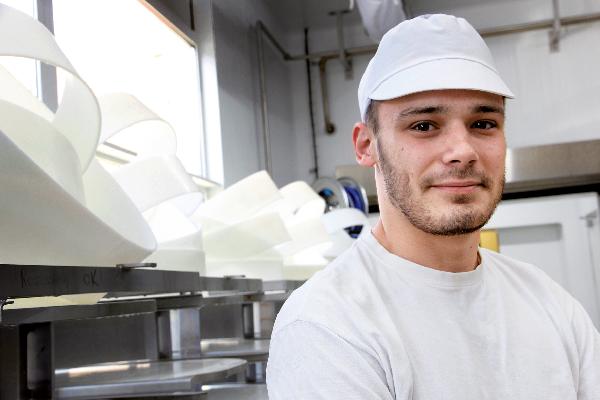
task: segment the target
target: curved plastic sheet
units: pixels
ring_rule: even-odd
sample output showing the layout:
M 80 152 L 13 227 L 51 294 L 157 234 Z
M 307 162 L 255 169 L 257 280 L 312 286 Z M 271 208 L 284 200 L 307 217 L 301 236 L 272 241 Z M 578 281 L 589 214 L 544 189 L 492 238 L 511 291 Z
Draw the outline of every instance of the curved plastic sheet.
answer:
M 32 96 L 32 93 L 25 87 L 7 70 L 0 64 L 0 86 L 2 89 L 0 92 L 0 100 L 6 101 L 36 114 L 50 122 L 54 119 L 54 114 L 47 107 L 47 106 L 36 97 Z
M 275 280 L 280 280 L 284 279 L 283 259 L 277 257 L 271 258 L 262 258 L 248 258 L 241 260 L 215 260 L 207 262 L 206 274 L 209 276 L 215 276 L 219 277 L 228 276 L 243 276 L 252 279 Z
M 293 210 L 293 214 L 297 219 L 301 219 L 321 216 L 325 211 L 326 205 L 325 200 L 316 193 L 313 188 L 303 181 L 296 181 L 285 186 L 280 189 L 280 192 L 284 199 L 291 204 Z
M 167 201 L 175 205 L 187 215 L 193 213 L 202 201 L 204 197 L 179 160 L 175 155 L 177 148 L 176 136 L 172 126 L 147 107 L 134 96 L 126 93 L 113 93 L 102 96 L 99 100 L 103 118 L 102 122 L 101 143 L 107 142 L 134 151 L 137 156 L 135 160 L 117 171 L 114 175 L 143 211 Z
M 92 91 L 79 76 L 69 61 L 57 45 L 51 33 L 38 21 L 19 11 L 0 3 L 0 56 L 13 56 L 34 59 L 62 69 L 69 73 L 62 100 L 52 121 L 53 126 L 65 136 L 73 146 L 78 156 L 83 170 L 87 168 L 94 155 L 100 134 L 100 112 L 98 103 Z
M 146 211 L 164 202 L 184 195 L 189 197 L 190 203 L 195 203 L 196 208 L 203 199 L 198 187 L 185 170 L 179 159 L 174 155 L 166 155 L 138 159 L 113 171 L 113 176 L 142 212 Z M 196 197 L 191 197 L 194 192 Z
M 156 242 L 148 229 L 140 235 L 141 240 L 135 243 L 90 211 L 87 207 L 57 184 L 54 179 L 29 158 L 8 136 L 0 132 L 0 187 L 4 188 L 0 201 L 0 207 L 3 211 L 0 215 L 0 252 L 3 263 L 19 264 L 111 266 L 120 263 L 129 263 L 141 261 L 153 250 Z M 131 220 L 131 215 L 122 215 L 124 225 Z
M 279 191 L 282 198 L 268 205 L 261 210 L 261 213 L 272 212 L 279 212 L 287 225 L 301 223 L 306 220 L 320 217 L 325 212 L 325 200 L 316 193 L 306 182 L 300 181 L 296 181 L 282 187 Z
M 102 115 L 102 128 L 100 138 L 101 144 L 110 139 L 110 143 L 132 150 L 139 156 L 166 154 L 175 154 L 177 147 L 176 137 L 172 126 L 148 108 L 134 96 L 126 93 L 111 93 L 98 98 Z M 144 140 L 139 140 L 140 136 L 144 136 Z
M 0 98 L 0 182 L 3 191 L 0 202 L 3 211 L 0 215 L 0 258 L 3 263 L 26 264 L 111 266 L 118 263 L 138 262 L 146 257 L 156 246 L 154 236 L 138 210 L 113 179 L 93 159 L 100 132 L 100 112 L 95 96 L 57 46 L 52 34 L 40 23 L 21 12 L 0 4 L 0 56 L 11 56 L 35 59 L 60 68 L 70 73 L 60 105 L 55 115 L 3 68 L 0 69 L 0 83 L 3 89 Z
M 204 246 L 208 261 L 220 259 L 227 260 L 235 260 L 255 256 L 291 239 L 291 238 L 279 214 L 275 213 L 271 213 L 258 216 L 205 234 L 204 239 Z
M 324 214 L 325 202 L 310 186 L 303 182 L 295 182 L 286 186 L 279 191 L 279 195 L 256 196 L 259 200 L 251 201 L 252 207 L 243 208 L 243 202 L 255 195 L 254 190 L 269 194 L 274 192 L 272 181 L 261 172 L 244 180 L 236 187 L 229 188 L 224 193 L 231 197 L 209 208 L 214 214 L 204 211 L 205 215 L 201 220 L 205 227 L 210 227 L 205 235 L 205 246 L 207 257 L 207 270 L 210 275 L 242 275 L 265 279 L 305 279 L 324 267 L 335 257 L 352 245 L 355 241 L 346 233 L 345 228 L 358 225 L 365 226 L 364 232 L 368 231 L 368 220 L 364 213 L 355 209 L 343 209 Z M 282 219 L 285 229 L 289 234 L 289 239 L 278 244 L 273 241 L 264 240 L 265 232 L 274 232 L 267 222 L 259 220 L 266 215 L 277 215 Z M 237 208 L 237 218 L 246 218 L 243 223 L 233 224 L 228 220 L 233 220 L 232 216 L 219 214 L 229 209 L 225 206 L 228 200 Z M 253 218 L 249 217 L 257 209 L 259 210 Z M 216 196 L 212 201 L 217 202 L 220 196 Z M 247 184 L 254 180 L 255 184 Z
M 146 249 L 146 253 L 154 250 L 156 246 L 155 238 L 147 222 L 129 197 L 107 171 L 94 159 L 83 176 L 83 180 L 88 209 L 123 237 L 123 247 L 134 245 Z
M 261 171 L 249 176 L 232 185 L 204 203 L 200 205 L 191 217 L 193 221 L 202 225 L 206 232 L 220 228 L 219 224 L 233 224 L 248 218 L 252 216 L 268 205 L 282 198 L 281 194 L 267 172 Z
M 103 117 L 101 141 L 106 142 L 132 150 L 137 154 L 137 158 L 113 172 L 114 178 L 142 212 L 156 238 L 158 245 L 154 253 L 143 261 L 157 263 L 158 269 L 205 272 L 205 261 L 202 230 L 187 217 L 201 204 L 203 196 L 175 154 L 176 150 L 176 136 L 171 126 L 133 96 L 125 93 L 114 93 L 103 96 L 100 100 Z
M 166 202 L 145 213 L 144 216 L 150 225 L 158 242 L 158 249 L 144 261 L 147 262 L 156 262 L 159 269 L 172 270 L 192 271 L 205 274 L 205 255 L 203 249 L 203 231 L 195 225 L 176 207 Z
M 54 118 L 53 125 L 69 139 L 79 156 L 83 171 L 87 168 L 95 154 L 100 131 L 100 111 L 95 97 L 89 88 L 77 76 L 71 76 L 67 81 L 61 102 Z
M 318 244 L 326 243 L 330 243 L 330 237 L 323 224 L 321 217 L 317 216 L 318 217 L 306 218 L 299 222 L 285 225 L 291 237 L 291 241 L 280 245 L 276 248 L 284 257 L 293 255 Z
M 196 225 L 188 218 L 176 207 L 167 202 L 147 211 L 143 214 L 146 220 L 149 224 L 154 233 L 156 238 L 159 243 L 164 243 L 176 241 L 182 238 L 198 233 L 202 234 L 201 227 Z M 186 247 L 202 248 L 202 240 L 197 241 L 187 242 Z
M 45 119 L 35 113 L 0 99 L 0 130 L 36 165 L 41 169 L 65 191 L 82 204 L 85 200 L 81 177 L 82 173 L 80 163 L 76 153 L 68 140 Z M 7 171 L 0 171 L 3 175 Z

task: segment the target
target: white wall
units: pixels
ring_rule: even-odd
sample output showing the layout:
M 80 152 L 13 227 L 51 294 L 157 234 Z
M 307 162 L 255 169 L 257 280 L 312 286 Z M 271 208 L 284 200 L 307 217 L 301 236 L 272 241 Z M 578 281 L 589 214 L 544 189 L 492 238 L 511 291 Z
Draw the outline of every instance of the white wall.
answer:
M 262 134 L 256 31 L 254 27 L 257 20 L 262 20 L 284 46 L 289 48 L 281 21 L 273 15 L 265 1 L 218 0 L 213 2 L 213 11 L 219 90 L 225 183 L 228 185 L 248 175 L 265 167 Z M 270 132 L 272 152 L 273 177 L 276 183 L 280 186 L 295 179 L 295 156 L 292 124 L 293 118 L 290 65 L 265 41 L 265 65 L 266 69 Z
M 547 30 L 522 33 L 486 39 L 496 60 L 499 70 L 518 98 L 508 103 L 506 135 L 510 148 L 593 139 L 600 139 L 600 77 L 596 71 L 600 61 L 600 51 L 597 44 L 600 33 L 600 23 L 588 23 L 564 28 L 559 53 L 550 53 Z M 328 62 L 328 84 L 331 115 L 337 129 L 333 135 L 326 134 L 324 129 L 318 81 L 318 69 L 313 66 L 314 110 L 315 110 L 321 175 L 333 175 L 336 165 L 355 163 L 351 143 L 352 124 L 359 119 L 356 96 L 359 80 L 371 56 L 359 56 L 354 59 L 354 78 L 346 81 L 340 63 L 335 60 Z M 440 0 L 411 0 L 413 14 L 443 12 L 465 17 L 478 29 L 490 28 L 552 18 L 552 5 L 550 0 L 506 0 L 502 1 L 472 0 L 458 0 L 451 2 Z M 310 175 L 305 173 L 309 152 L 308 120 L 304 120 L 296 115 L 305 113 L 306 109 L 299 107 L 294 110 L 294 126 L 299 163 L 298 172 L 300 178 L 309 179 Z M 600 12 L 600 2 L 592 0 L 560 0 L 561 16 L 586 14 Z M 332 28 L 311 32 L 311 51 L 336 49 L 336 33 L 333 23 Z M 371 43 L 360 26 L 349 26 L 346 30 L 346 43 L 349 47 L 360 46 Z M 294 81 L 300 91 L 301 71 L 294 71 Z
M 205 44 L 203 35 L 211 35 L 214 57 L 213 64 L 217 66 L 212 78 L 217 80 L 217 91 L 204 93 L 204 118 L 212 122 L 207 128 L 209 151 L 223 153 L 216 157 L 208 156 L 222 162 L 221 168 L 213 167 L 215 180 L 222 182 L 227 186 L 253 173 L 266 167 L 263 143 L 261 114 L 256 22 L 262 20 L 285 48 L 296 53 L 301 51 L 302 41 L 296 49 L 289 43 L 284 20 L 275 15 L 272 0 L 221 0 L 208 2 L 196 3 L 196 32 L 188 34 L 201 46 Z M 292 121 L 300 115 L 293 112 L 295 100 L 291 86 L 291 71 L 294 66 L 284 61 L 282 56 L 266 41 L 264 47 L 273 173 L 274 181 L 280 186 L 295 180 L 297 164 L 294 149 L 295 138 Z M 169 18 L 175 18 L 179 24 L 191 25 L 188 0 L 150 0 Z M 297 3 L 296 14 L 301 10 L 301 3 Z M 209 30 L 200 24 L 210 24 Z M 208 17 L 202 13 L 212 13 Z
M 321 176 L 333 176 L 337 165 L 355 164 L 351 131 L 354 123 L 360 120 L 360 116 L 357 100 L 357 92 L 359 81 L 371 56 L 358 56 L 353 58 L 353 74 L 352 79 L 347 80 L 342 65 L 338 59 L 330 60 L 327 64 L 327 84 L 331 119 L 337 130 L 332 134 L 326 133 L 322 108 L 320 83 L 318 66 L 312 66 L 313 104 L 317 141 L 319 170 Z M 312 147 L 310 136 L 310 122 L 308 117 L 302 118 L 295 114 L 303 114 L 308 112 L 307 99 L 302 99 L 302 103 L 295 107 L 294 129 L 296 140 L 296 153 L 299 161 L 297 171 L 299 178 L 311 182 L 315 177 L 307 172 L 313 166 Z M 309 30 L 309 42 L 310 52 L 337 50 L 337 34 L 334 28 Z M 374 44 L 364 31 L 362 25 L 356 24 L 350 24 L 345 27 L 345 42 L 347 47 L 365 46 Z M 295 92 L 306 91 L 305 77 L 306 73 L 303 65 L 302 70 L 293 70 L 294 78 Z M 332 26 L 335 26 L 334 20 L 332 16 Z

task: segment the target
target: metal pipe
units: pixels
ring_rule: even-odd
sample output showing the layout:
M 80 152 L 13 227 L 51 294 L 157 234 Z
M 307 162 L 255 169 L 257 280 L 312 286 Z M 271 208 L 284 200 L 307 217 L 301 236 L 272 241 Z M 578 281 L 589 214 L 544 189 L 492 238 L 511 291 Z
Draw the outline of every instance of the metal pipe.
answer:
M 333 59 L 339 57 L 339 51 L 324 51 L 322 52 L 317 52 L 305 55 L 302 54 L 298 55 L 290 56 L 289 61 L 307 60 L 306 59 L 318 62 L 321 58 Z M 368 45 L 370 46 L 365 46 L 350 48 L 346 49 L 346 55 L 356 55 L 369 54 L 374 53 L 377 49 L 378 45 Z
M 335 132 L 335 125 L 331 121 L 329 112 L 328 97 L 327 85 L 326 70 L 325 66 L 326 66 L 327 59 L 323 59 L 319 62 L 320 82 L 322 98 L 322 104 L 323 114 L 325 125 L 325 129 L 327 133 L 331 134 Z
M 510 25 L 496 28 L 480 30 L 479 32 L 482 37 L 492 37 L 525 32 L 529 31 L 553 28 L 555 22 L 553 18 L 541 21 L 529 23 Z M 566 26 L 600 21 L 600 13 L 594 13 L 592 14 L 559 18 L 561 27 Z M 319 62 L 321 58 L 326 58 L 330 59 L 339 58 L 339 52 L 336 50 L 306 54 L 290 55 L 287 59 L 291 61 L 308 59 Z M 365 46 L 346 48 L 346 54 L 350 56 L 357 55 L 361 55 L 374 53 L 377 49 L 378 45 Z
M 261 28 L 262 24 L 259 20 L 258 24 L 257 39 L 257 47 L 259 67 L 259 79 L 261 103 L 261 114 L 263 133 L 263 145 L 265 161 L 265 169 L 270 175 L 272 174 L 271 159 L 270 130 L 269 132 L 268 112 L 267 95 L 265 72 L 263 40 L 261 32 L 265 32 Z
M 257 24 L 260 29 L 280 52 L 285 60 L 292 61 L 306 60 L 318 62 L 321 88 L 323 112 L 326 132 L 332 134 L 335 130 L 335 125 L 331 122 L 329 113 L 326 72 L 326 64 L 328 60 L 339 58 L 344 61 L 344 57 L 350 58 L 354 56 L 370 54 L 376 52 L 378 45 L 376 45 L 349 48 L 344 51 L 328 51 L 305 54 L 291 55 L 287 52 L 282 47 L 264 25 L 259 20 Z M 566 26 L 584 23 L 594 22 L 600 20 L 600 13 L 560 18 L 558 14 L 558 0 L 553 0 L 555 13 L 553 19 L 544 20 L 536 22 L 512 25 L 478 31 L 482 37 L 492 37 L 519 33 L 536 30 L 547 29 L 553 29 L 553 32 L 558 32 L 561 26 Z M 268 139 L 268 121 L 266 121 L 266 104 L 263 104 L 263 126 L 266 126 L 265 134 Z M 264 85 L 264 64 L 261 67 L 261 89 Z M 261 96 L 266 97 L 266 90 L 261 90 Z M 263 64 L 262 53 L 259 61 Z M 558 36 L 555 41 L 558 45 Z M 265 98 L 263 98 L 263 103 L 266 103 Z
M 305 60 L 307 77 L 308 95 L 309 111 L 311 131 L 312 146 L 314 162 L 314 168 L 309 172 L 313 172 L 315 175 L 315 179 L 319 178 L 318 154 L 315 125 L 313 106 L 312 82 L 311 65 L 309 60 Z M 305 53 L 308 54 L 309 53 L 308 36 L 308 28 L 304 28 L 304 45 Z
M 541 20 L 543 21 L 511 25 L 478 31 L 482 37 L 491 37 L 519 33 L 536 30 L 552 28 L 555 23 L 554 19 Z M 318 62 L 322 58 L 334 59 L 340 56 L 338 51 L 326 51 L 307 54 L 289 55 L 283 48 L 261 21 L 258 21 L 258 26 L 281 53 L 286 60 L 294 61 L 299 60 L 313 60 Z M 558 19 L 561 26 L 566 26 L 584 23 L 597 22 L 600 18 L 600 13 L 592 13 L 594 14 L 566 17 Z M 355 47 L 346 49 L 346 55 L 360 55 L 374 53 L 377 49 L 377 45 Z
M 343 27 L 343 11 L 335 11 L 336 19 L 336 25 L 338 44 L 338 57 L 339 57 L 345 72 L 346 77 L 349 79 L 351 74 L 352 66 L 351 59 L 347 55 L 345 48 L 344 36 Z
M 481 36 L 486 37 L 496 36 L 510 34 L 519 33 L 536 30 L 552 28 L 555 22 L 553 18 L 536 22 L 512 25 L 503 27 L 480 31 Z M 561 26 L 566 26 L 584 23 L 595 22 L 600 20 L 600 13 L 594 13 L 592 14 L 559 18 L 559 22 Z
M 188 8 L 190 19 L 190 27 L 192 31 L 195 31 L 196 27 L 195 19 L 194 0 L 188 0 Z
M 556 52 L 559 50 L 560 37 L 561 25 L 558 0 L 553 0 L 553 17 L 554 15 L 552 31 L 550 33 L 550 45 L 551 51 Z
M 336 28 L 338 43 L 338 55 L 345 69 L 347 65 L 347 58 L 345 50 L 344 42 L 343 29 L 343 14 L 340 12 L 336 12 Z
M 261 31 L 265 35 L 274 46 L 282 55 L 285 61 L 286 60 L 290 60 L 292 59 L 290 55 L 283 47 L 275 38 L 274 36 L 266 27 L 262 22 L 263 21 L 258 20 L 257 22 L 257 26 L 259 30 L 259 35 Z
M 316 53 L 306 56 L 318 58 L 322 93 L 323 112 L 326 132 L 332 134 L 335 130 L 335 126 L 330 119 L 326 84 L 327 80 L 326 75 L 326 62 L 331 59 L 339 58 L 339 53 L 332 51 L 327 52 Z M 535 30 L 553 28 L 556 20 L 546 20 L 541 22 L 526 24 L 515 25 L 487 30 L 480 31 L 481 37 L 490 37 L 517 33 Z M 587 16 L 570 17 L 562 19 L 558 18 L 558 24 L 569 25 L 600 20 L 600 13 Z M 377 45 L 349 48 L 345 52 L 349 56 L 368 54 L 374 53 L 377 49 Z M 293 56 L 292 59 L 297 59 L 298 56 Z M 558 37 L 556 40 L 558 46 Z M 556 2 L 559 0 L 552 0 Z

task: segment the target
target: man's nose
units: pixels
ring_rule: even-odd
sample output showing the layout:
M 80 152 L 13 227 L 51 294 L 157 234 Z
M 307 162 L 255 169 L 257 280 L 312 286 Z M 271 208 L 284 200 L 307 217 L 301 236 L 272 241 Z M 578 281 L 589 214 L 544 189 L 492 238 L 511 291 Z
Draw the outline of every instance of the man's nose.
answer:
M 466 165 L 475 163 L 479 158 L 477 150 L 474 144 L 474 138 L 468 127 L 461 123 L 451 125 L 445 135 L 446 142 L 445 140 L 446 149 L 443 156 L 443 162 L 446 164 L 459 164 Z

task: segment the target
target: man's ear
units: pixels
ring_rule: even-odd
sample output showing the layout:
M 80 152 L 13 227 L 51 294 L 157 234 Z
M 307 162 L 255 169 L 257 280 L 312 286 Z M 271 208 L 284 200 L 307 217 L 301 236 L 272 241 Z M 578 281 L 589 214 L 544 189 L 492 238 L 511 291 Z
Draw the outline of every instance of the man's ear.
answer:
M 359 165 L 369 167 L 373 167 L 377 161 L 376 156 L 374 153 L 375 141 L 376 140 L 372 131 L 365 123 L 359 122 L 354 125 L 353 130 L 353 140 L 356 159 Z

